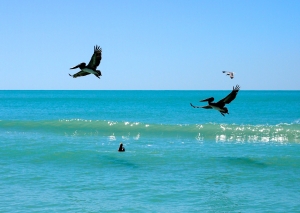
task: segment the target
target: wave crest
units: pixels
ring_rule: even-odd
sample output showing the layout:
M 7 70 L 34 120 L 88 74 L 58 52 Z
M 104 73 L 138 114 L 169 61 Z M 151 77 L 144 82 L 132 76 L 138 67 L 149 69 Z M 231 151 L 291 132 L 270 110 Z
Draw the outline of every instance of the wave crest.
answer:
M 300 123 L 269 125 L 251 125 L 229 124 L 208 123 L 202 124 L 179 124 L 175 125 L 161 124 L 151 124 L 136 122 L 126 122 L 98 120 L 70 119 L 71 120 L 63 119 L 62 120 L 42 121 L 0 121 L 0 131 L 19 131 L 23 132 L 27 131 L 40 132 L 45 132 L 57 134 L 66 134 L 70 135 L 76 133 L 76 136 L 96 135 L 107 136 L 122 136 L 131 137 L 136 140 L 137 140 L 143 137 L 170 137 L 195 139 L 201 141 L 210 140 L 214 140 L 218 142 L 278 142 L 282 143 L 293 142 L 300 143 Z

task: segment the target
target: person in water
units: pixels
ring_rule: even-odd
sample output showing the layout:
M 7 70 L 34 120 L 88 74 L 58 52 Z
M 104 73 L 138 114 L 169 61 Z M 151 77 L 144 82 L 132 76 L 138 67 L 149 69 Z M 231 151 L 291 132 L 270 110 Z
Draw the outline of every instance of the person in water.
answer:
M 125 148 L 124 148 L 122 143 L 121 142 L 118 150 L 120 152 L 125 152 Z

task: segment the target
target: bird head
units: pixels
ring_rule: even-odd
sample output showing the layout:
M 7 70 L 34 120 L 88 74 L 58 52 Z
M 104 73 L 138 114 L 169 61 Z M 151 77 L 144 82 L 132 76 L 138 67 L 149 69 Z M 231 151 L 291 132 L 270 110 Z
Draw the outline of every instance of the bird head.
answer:
M 209 104 L 210 103 L 214 101 L 214 98 L 212 97 L 199 101 L 202 102 L 206 102 L 206 100 Z
M 69 69 L 74 69 L 78 68 L 82 69 L 85 68 L 86 64 L 86 63 L 83 62 Z

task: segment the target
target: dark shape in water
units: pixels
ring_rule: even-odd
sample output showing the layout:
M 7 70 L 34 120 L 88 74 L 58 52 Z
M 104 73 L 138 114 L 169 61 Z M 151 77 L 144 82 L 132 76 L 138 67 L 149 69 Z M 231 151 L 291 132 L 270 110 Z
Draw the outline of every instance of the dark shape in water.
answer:
M 118 150 L 120 152 L 125 152 L 125 148 L 124 148 L 122 143 L 121 142 Z

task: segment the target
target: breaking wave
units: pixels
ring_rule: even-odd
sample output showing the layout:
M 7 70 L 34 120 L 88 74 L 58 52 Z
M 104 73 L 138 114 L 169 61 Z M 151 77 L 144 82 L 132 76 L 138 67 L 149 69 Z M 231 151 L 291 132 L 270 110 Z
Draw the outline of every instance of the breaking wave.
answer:
M 186 138 L 200 140 L 198 141 L 213 140 L 219 142 L 275 142 L 286 143 L 290 142 L 295 143 L 300 143 L 300 125 L 298 121 L 290 124 L 283 123 L 275 125 L 257 125 L 225 124 L 212 123 L 198 124 L 179 124 L 175 125 L 159 124 L 149 124 L 137 122 L 130 122 L 108 121 L 102 120 L 64 119 L 62 120 L 36 121 L 0 121 L 0 132 L 4 133 L 15 132 L 32 132 L 46 134 L 57 134 L 83 136 L 92 135 L 109 136 L 127 136 L 137 140 L 143 137 L 165 138 Z

